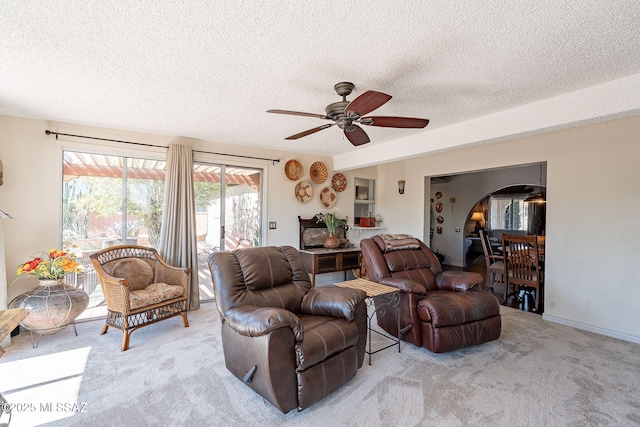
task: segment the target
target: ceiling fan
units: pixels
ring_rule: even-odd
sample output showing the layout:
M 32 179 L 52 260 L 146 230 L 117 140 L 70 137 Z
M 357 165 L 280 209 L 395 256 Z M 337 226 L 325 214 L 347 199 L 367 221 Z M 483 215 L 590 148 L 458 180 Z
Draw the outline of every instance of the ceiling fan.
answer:
M 363 116 L 380 107 L 393 97 L 380 92 L 370 90 L 360 95 L 352 101 L 347 101 L 346 98 L 356 86 L 349 82 L 341 82 L 336 84 L 334 88 L 338 95 L 343 97 L 342 101 L 331 103 L 325 109 L 327 115 L 275 109 L 268 110 L 267 113 L 273 113 L 312 117 L 334 121 L 290 136 L 284 139 L 291 140 L 299 139 L 335 125 L 341 128 L 349 141 L 356 147 L 370 142 L 368 135 L 358 124 L 372 126 L 399 128 L 424 128 L 429 123 L 428 119 L 386 116 Z

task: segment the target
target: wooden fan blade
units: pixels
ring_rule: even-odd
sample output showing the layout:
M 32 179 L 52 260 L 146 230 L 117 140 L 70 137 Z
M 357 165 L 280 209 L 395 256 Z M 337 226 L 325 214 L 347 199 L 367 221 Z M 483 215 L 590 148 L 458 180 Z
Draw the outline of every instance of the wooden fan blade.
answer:
M 313 128 L 285 138 L 287 140 L 294 140 L 315 133 L 319 131 L 330 127 L 334 125 L 336 123 L 331 123 L 333 124 L 327 124 Z
M 361 119 L 361 124 L 373 126 L 401 128 L 423 128 L 427 126 L 429 122 L 428 119 L 400 117 L 384 116 L 369 116 Z
M 345 130 L 344 133 L 348 140 L 355 146 L 363 145 L 371 141 L 365 131 L 360 127 L 356 125 L 353 125 L 354 129 L 350 131 Z
M 392 96 L 379 92 L 370 90 L 359 96 L 349 103 L 345 109 L 345 115 L 349 116 L 350 112 L 360 116 L 362 116 L 378 108 L 390 100 Z
M 269 113 L 284 114 L 311 117 L 324 119 L 328 119 L 330 118 L 325 115 L 311 113 L 292 111 L 286 110 L 272 109 L 266 111 Z

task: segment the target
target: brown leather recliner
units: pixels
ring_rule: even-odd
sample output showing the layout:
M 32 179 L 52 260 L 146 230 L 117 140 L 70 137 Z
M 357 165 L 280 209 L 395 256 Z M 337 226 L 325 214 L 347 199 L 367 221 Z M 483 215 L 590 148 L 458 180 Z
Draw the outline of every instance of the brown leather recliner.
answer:
M 226 367 L 239 379 L 284 413 L 296 408 L 300 411 L 318 401 L 355 376 L 364 359 L 366 338 L 366 316 L 365 293 L 359 290 L 334 287 L 313 287 L 298 250 L 289 246 L 238 249 L 232 252 L 215 252 L 210 255 L 208 261 L 213 283 L 217 307 L 222 319 L 222 338 Z
M 360 243 L 363 260 L 369 280 L 400 289 L 401 339 L 438 353 L 446 352 L 490 341 L 499 338 L 501 331 L 500 305 L 498 299 L 488 291 L 480 290 L 482 276 L 476 273 L 457 271 L 442 271 L 442 267 L 433 253 L 423 242 L 408 235 L 378 235 L 368 239 L 362 239 Z M 379 326 L 396 337 L 398 327 L 393 316 L 378 317 Z

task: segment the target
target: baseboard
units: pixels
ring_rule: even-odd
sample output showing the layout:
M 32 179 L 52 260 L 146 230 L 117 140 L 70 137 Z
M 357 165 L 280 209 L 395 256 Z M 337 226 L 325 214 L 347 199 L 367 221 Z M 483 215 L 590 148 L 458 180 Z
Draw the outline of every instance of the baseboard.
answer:
M 581 323 L 572 321 L 554 316 L 543 314 L 543 319 L 553 322 L 573 327 L 579 329 L 584 330 L 602 335 L 611 337 L 631 342 L 640 344 L 640 336 L 631 335 L 618 332 Z

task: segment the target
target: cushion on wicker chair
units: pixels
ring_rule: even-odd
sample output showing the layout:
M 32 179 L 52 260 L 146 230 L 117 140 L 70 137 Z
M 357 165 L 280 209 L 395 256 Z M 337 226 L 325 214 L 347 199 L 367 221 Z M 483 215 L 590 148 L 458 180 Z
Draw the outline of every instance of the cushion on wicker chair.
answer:
M 144 260 L 137 258 L 125 258 L 116 261 L 111 270 L 111 275 L 115 277 L 128 279 L 129 285 L 129 289 L 133 291 L 146 289 L 151 284 L 154 278 L 154 272 L 152 267 Z
M 152 283 L 144 289 L 132 291 L 129 295 L 130 307 L 133 310 L 142 307 L 148 306 L 182 296 L 184 293 L 184 287 L 176 285 L 171 285 L 164 283 Z

